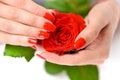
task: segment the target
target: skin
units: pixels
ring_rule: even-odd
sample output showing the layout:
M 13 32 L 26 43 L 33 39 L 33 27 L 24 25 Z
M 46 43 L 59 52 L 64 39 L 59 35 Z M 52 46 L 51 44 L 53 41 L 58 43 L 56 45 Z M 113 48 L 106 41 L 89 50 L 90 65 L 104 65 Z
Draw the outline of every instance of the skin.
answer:
M 78 65 L 82 65 L 93 64 L 98 65 L 102 63 L 108 58 L 109 54 L 110 44 L 114 34 L 117 27 L 118 22 L 120 17 L 119 7 L 115 0 L 110 0 L 103 2 L 93 7 L 93 8 L 85 19 L 87 27 L 80 33 L 76 39 L 76 41 L 80 38 L 82 37 L 83 38 L 86 40 L 86 44 L 80 49 L 85 48 L 85 49 L 80 51 L 77 53 L 73 55 L 68 54 L 61 56 L 48 52 L 44 51 L 44 52 L 40 54 L 43 58 L 50 62 L 59 64 L 64 65 L 71 65 L 69 66 Z M 46 12 L 52 13 L 52 11 L 50 11 L 38 5 L 31 0 L 0 0 L 0 11 L 1 9 L 0 16 L 0 43 L 5 43 L 14 45 L 29 46 L 33 46 L 33 44 L 29 43 L 28 40 L 30 38 L 38 39 L 38 32 L 41 30 L 46 32 L 46 31 L 43 27 L 43 25 L 47 22 L 51 23 L 50 21 L 42 17 L 44 16 Z M 100 0 L 102 1 L 104 0 Z
M 38 34 L 40 30 L 41 31 L 47 32 L 43 27 L 46 22 L 53 23 L 48 20 L 42 17 L 47 13 L 47 12 L 51 14 L 53 14 L 46 9 L 44 7 L 40 6 L 31 0 L 0 0 L 0 43 L 5 43 L 14 45 L 29 46 L 33 46 L 33 43 L 29 43 L 28 40 L 30 38 L 37 39 L 39 38 Z
M 118 24 L 120 17 L 120 13 L 119 9 L 120 7 L 116 1 L 114 0 L 108 0 L 95 5 L 89 13 L 85 19 L 87 27 L 80 33 L 76 39 L 77 40 L 82 37 L 83 38 L 86 40 L 86 44 L 80 49 L 84 48 L 86 49 L 82 50 L 75 54 L 66 54 L 62 56 L 57 55 L 53 53 L 47 52 L 45 51 L 40 54 L 43 57 L 48 61 L 54 63 L 64 65 L 68 65 L 72 66 L 77 65 L 85 65 L 89 64 L 98 65 L 102 64 L 108 57 L 109 56 L 109 52 L 111 41 L 112 39 Z

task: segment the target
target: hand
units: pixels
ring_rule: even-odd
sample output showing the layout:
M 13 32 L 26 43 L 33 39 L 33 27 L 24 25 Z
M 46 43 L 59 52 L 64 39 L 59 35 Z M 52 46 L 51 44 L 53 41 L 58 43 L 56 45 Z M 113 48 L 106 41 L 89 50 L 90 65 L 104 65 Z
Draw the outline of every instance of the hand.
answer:
M 118 4 L 114 1 L 108 1 L 110 0 L 106 1 L 96 5 L 90 12 L 86 18 L 86 23 L 87 27 L 79 34 L 75 41 L 75 48 L 79 50 L 80 49 L 83 49 L 83 50 L 80 50 L 78 53 L 74 54 L 66 54 L 62 56 L 57 55 L 53 53 L 48 52 L 44 52 L 40 54 L 40 56 L 50 62 L 65 65 L 71 65 L 69 66 L 76 65 L 84 65 L 91 64 L 98 65 L 102 63 L 108 58 L 110 46 L 111 41 L 115 31 L 117 27 L 118 21 L 119 23 L 120 14 Z M 83 48 L 86 48 L 84 49 Z
M 55 30 L 55 26 L 50 22 L 54 20 L 54 16 L 53 16 L 51 11 L 44 8 L 45 7 L 40 6 L 32 1 L 33 0 L 0 0 L 0 43 L 5 43 L 14 45 L 31 46 L 35 45 L 37 43 L 37 39 L 45 39 L 49 37 L 49 33 L 47 32 L 51 32 Z

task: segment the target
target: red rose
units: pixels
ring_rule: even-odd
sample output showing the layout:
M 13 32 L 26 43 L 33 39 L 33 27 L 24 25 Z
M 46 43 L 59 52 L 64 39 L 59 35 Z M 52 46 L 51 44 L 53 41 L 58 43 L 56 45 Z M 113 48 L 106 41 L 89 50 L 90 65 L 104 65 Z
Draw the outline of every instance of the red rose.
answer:
M 73 50 L 74 50 L 74 42 L 77 36 L 85 27 L 85 23 L 83 18 L 79 15 L 74 14 L 70 13 L 59 13 L 55 16 L 56 18 L 53 24 L 56 26 L 56 31 L 52 33 L 51 34 L 49 38 L 50 39 L 43 40 L 42 43 L 43 47 L 48 51 L 50 52 L 54 52 L 58 54 L 59 54 Z

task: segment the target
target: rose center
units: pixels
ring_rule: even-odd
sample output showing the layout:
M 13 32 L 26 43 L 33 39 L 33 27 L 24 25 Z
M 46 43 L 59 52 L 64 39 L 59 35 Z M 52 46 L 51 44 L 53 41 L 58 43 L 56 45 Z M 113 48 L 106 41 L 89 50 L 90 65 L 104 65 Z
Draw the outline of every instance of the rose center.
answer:
M 64 44 L 65 43 L 70 39 L 71 35 L 69 31 L 70 31 L 70 30 L 62 28 L 60 28 L 57 30 L 57 34 L 58 36 L 57 37 L 58 43 Z

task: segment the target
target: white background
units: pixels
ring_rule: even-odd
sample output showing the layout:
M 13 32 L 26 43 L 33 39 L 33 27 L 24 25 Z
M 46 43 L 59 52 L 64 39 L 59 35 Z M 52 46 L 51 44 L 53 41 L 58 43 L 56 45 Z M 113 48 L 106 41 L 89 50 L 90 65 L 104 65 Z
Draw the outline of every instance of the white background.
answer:
M 44 61 L 41 59 L 37 57 L 35 57 L 31 60 L 32 61 L 28 63 L 24 58 L 20 59 L 22 58 L 14 58 L 3 56 L 4 44 L 2 45 L 0 45 L 0 80 L 69 80 L 65 73 L 64 72 L 58 75 L 54 76 L 49 75 L 45 72 L 44 67 Z M 110 56 L 103 65 L 99 66 L 100 78 L 100 80 L 120 80 L 120 51 L 120 25 L 119 28 L 117 30 L 114 38 L 111 45 Z

